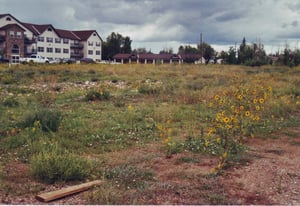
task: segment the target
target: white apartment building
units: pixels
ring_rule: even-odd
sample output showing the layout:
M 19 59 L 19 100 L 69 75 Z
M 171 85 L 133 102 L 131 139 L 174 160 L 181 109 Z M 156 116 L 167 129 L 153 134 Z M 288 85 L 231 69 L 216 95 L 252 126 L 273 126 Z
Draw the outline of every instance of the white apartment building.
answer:
M 52 59 L 73 58 L 77 60 L 84 58 L 90 58 L 96 61 L 101 61 L 102 57 L 102 39 L 96 30 L 87 30 L 73 31 L 53 28 L 55 27 L 50 24 L 45 24 L 41 25 L 21 22 L 10 14 L 0 14 L 0 54 L 12 62 L 16 61 L 20 57 L 30 56 L 32 54 L 36 54 Z

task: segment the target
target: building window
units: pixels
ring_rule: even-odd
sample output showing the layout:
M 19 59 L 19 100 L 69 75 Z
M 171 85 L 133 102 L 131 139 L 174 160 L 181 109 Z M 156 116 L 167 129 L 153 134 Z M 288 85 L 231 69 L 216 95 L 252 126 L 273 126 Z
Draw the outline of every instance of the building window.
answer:
M 63 39 L 63 43 L 65 44 L 69 44 L 69 39 Z
M 61 43 L 61 39 L 59 38 L 55 38 L 55 43 Z
M 61 53 L 61 48 L 55 48 L 55 53 Z
M 93 55 L 93 50 L 88 50 L 88 54 L 91 55 Z
M 52 30 L 49 26 L 48 31 L 52 31 Z
M 6 21 L 11 21 L 11 19 L 12 18 L 8 17 L 7 16 Z
M 78 40 L 74 40 L 74 45 L 79 45 L 79 41 Z
M 89 46 L 93 46 L 93 42 L 90 42 L 89 40 L 88 45 Z
M 93 33 L 93 36 L 96 36 L 96 33 Z
M 22 33 L 21 32 L 17 32 L 17 38 L 21 38 L 22 37 Z
M 12 50 L 10 51 L 14 54 L 19 54 L 20 50 L 19 51 L 19 46 L 15 44 L 14 43 Z
M 101 55 L 101 54 L 100 50 L 96 50 L 96 55 Z
M 13 31 L 9 31 L 9 36 L 12 38 L 14 38 L 15 32 Z
M 63 49 L 63 53 L 66 53 L 64 54 L 69 53 L 69 49 Z
M 53 53 L 53 48 L 51 48 L 47 47 L 47 53 Z
M 44 47 L 38 47 L 38 52 L 44 52 Z
M 101 43 L 100 42 L 96 42 L 96 46 L 99 47 L 101 46 Z
M 44 37 L 42 36 L 38 36 L 38 41 L 40 42 L 44 42 Z
M 47 37 L 47 41 L 48 43 L 52 43 L 53 42 L 53 38 L 51 37 Z

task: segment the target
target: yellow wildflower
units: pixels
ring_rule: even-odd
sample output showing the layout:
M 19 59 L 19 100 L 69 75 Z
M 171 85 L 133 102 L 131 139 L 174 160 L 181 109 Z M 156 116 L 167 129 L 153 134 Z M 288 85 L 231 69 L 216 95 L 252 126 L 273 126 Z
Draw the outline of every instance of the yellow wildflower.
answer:
M 260 110 L 260 106 L 257 105 L 256 108 L 257 112 L 258 111 Z
M 216 172 L 215 168 L 212 168 L 211 170 L 211 174 L 212 172 L 213 174 Z
M 240 107 L 240 110 L 244 110 L 244 106 L 242 104 Z
M 169 143 L 171 139 L 169 138 L 171 137 L 169 137 L 165 139 L 164 142 L 165 144 Z
M 258 121 L 260 120 L 260 118 L 257 114 L 256 116 L 254 116 L 253 120 Z
M 227 158 L 227 152 L 226 152 L 221 156 L 225 159 Z
M 209 142 L 207 141 L 205 141 L 205 145 L 204 143 L 205 147 L 207 147 L 209 146 Z
M 260 104 L 263 104 L 265 100 L 263 99 L 265 98 L 260 98 L 259 101 Z
M 220 162 L 217 167 L 219 170 L 222 169 L 222 164 Z
M 214 99 L 216 100 L 214 101 L 218 101 L 220 99 L 219 95 L 215 95 Z
M 251 115 L 250 111 L 246 111 L 245 114 L 245 116 L 249 117 Z
M 253 100 L 254 105 L 255 104 L 259 101 L 255 98 Z
M 133 107 L 130 103 L 128 106 L 128 110 L 131 111 L 133 110 Z
M 237 96 L 237 99 L 240 100 L 244 97 L 240 94 L 240 95 Z
M 219 137 L 216 139 L 217 143 L 220 143 L 221 142 L 221 138 Z
M 223 120 L 223 122 L 227 124 L 229 122 L 229 118 L 228 117 L 224 117 Z
M 268 88 L 268 92 L 272 93 L 270 92 L 272 92 L 272 87 L 270 85 Z

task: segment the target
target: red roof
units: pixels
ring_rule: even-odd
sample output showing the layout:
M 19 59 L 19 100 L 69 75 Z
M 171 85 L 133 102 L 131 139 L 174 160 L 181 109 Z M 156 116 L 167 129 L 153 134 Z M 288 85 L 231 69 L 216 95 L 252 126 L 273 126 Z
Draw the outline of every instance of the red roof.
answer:
M 29 30 L 35 35 L 37 36 L 41 34 L 47 29 L 50 27 L 57 33 L 57 35 L 63 38 L 66 38 L 74 40 L 86 40 L 92 35 L 95 33 L 101 40 L 102 41 L 101 37 L 99 35 L 96 30 L 83 30 L 75 31 L 59 29 L 55 29 L 51 24 L 37 24 L 27 23 L 21 22 L 11 15 L 9 14 L 0 14 L 0 18 L 2 18 L 6 16 L 9 16 L 13 18 L 22 25 Z
M 18 27 L 24 31 L 26 31 L 24 29 L 17 24 L 8 24 L 0 28 L 0 30 L 5 30 L 10 28 L 14 26 Z
M 56 29 L 56 31 L 60 37 L 65 38 L 76 40 L 80 40 L 80 39 L 74 32 L 67 30 L 60 29 Z
M 39 24 L 24 23 L 22 22 L 21 24 L 31 31 L 33 34 L 38 35 L 42 33 L 47 29 L 50 27 L 54 30 L 55 30 L 53 26 L 51 24 L 37 25 Z
M 138 57 L 134 54 L 124 53 L 120 53 L 115 55 L 114 54 L 113 59 L 129 59 L 131 58 L 134 59 Z
M 83 30 L 79 31 L 71 31 L 76 35 L 82 40 L 87 40 L 95 31 L 97 35 L 97 33 L 96 30 Z

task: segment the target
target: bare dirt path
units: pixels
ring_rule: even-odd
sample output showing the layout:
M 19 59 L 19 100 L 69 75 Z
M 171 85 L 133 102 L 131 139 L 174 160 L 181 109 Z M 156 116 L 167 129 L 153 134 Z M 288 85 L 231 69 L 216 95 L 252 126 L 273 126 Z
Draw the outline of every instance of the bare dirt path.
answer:
M 273 135 L 278 139 L 255 139 L 251 140 L 249 155 L 253 156 L 252 161 L 244 166 L 228 171 L 224 178 L 224 182 L 227 187 L 228 195 L 238 204 L 292 204 L 296 205 L 300 204 L 300 129 L 289 129 L 292 135 L 288 136 L 281 133 Z

